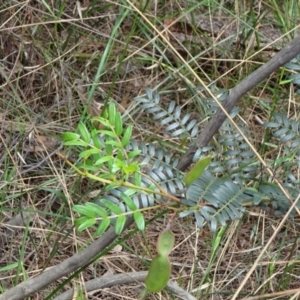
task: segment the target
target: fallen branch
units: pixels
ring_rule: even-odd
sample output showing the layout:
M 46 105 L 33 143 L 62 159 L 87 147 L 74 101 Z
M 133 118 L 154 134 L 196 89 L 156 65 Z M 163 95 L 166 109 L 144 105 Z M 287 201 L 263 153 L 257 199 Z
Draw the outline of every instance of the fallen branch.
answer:
M 300 53 L 300 36 L 296 36 L 293 41 L 288 44 L 269 61 L 248 76 L 232 89 L 224 103 L 223 107 L 229 114 L 233 108 L 241 97 L 258 84 L 265 79 L 272 73 L 291 60 Z M 192 162 L 194 155 L 199 148 L 206 146 L 222 125 L 226 118 L 225 114 L 220 107 L 207 125 L 196 138 L 196 143 L 190 147 L 184 156 L 180 160 L 178 166 L 179 170 L 185 170 Z
M 97 278 L 89 281 L 85 283 L 85 291 L 90 292 L 105 288 L 125 284 L 129 284 L 137 282 L 144 282 L 146 277 L 148 273 L 147 271 L 143 271 L 139 272 L 132 272 L 121 274 L 117 274 L 110 276 L 102 276 L 101 278 Z M 173 281 L 169 281 L 168 286 L 175 295 L 181 299 L 186 300 L 196 300 L 196 298 L 191 295 L 186 291 L 181 288 Z M 72 300 L 74 295 L 74 289 L 69 289 L 71 290 L 65 292 L 54 299 L 55 300 Z
M 108 231 L 86 248 L 80 252 L 69 258 L 59 264 L 39 275 L 21 283 L 7 291 L 4 294 L 0 295 L 0 300 L 19 300 L 24 299 L 32 294 L 41 290 L 53 282 L 75 271 L 81 267 L 87 264 L 98 254 L 111 244 L 117 237 L 115 230 L 112 226 Z M 128 219 L 125 225 L 126 229 L 133 223 L 133 219 Z

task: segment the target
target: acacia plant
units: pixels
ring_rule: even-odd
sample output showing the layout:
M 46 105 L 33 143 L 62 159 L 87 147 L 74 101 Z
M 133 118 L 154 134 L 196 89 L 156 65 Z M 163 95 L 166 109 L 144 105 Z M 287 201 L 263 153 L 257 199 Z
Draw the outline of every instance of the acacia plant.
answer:
M 100 188 L 98 194 L 91 201 L 73 206 L 73 210 L 80 215 L 75 221 L 79 231 L 94 226 L 98 235 L 103 234 L 109 226 L 113 225 L 117 234 L 122 233 L 127 217 L 132 216 L 139 230 L 145 229 L 144 211 L 160 208 L 166 208 L 171 212 L 170 220 L 193 215 L 199 229 L 208 223 L 211 231 L 215 232 L 220 226 L 225 226 L 228 222 L 241 218 L 246 206 L 271 206 L 282 213 L 286 212 L 290 204 L 290 199 L 283 193 L 278 185 L 270 182 L 268 172 L 261 172 L 261 165 L 254 152 L 244 138 L 251 138 L 251 132 L 238 118 L 239 109 L 235 107 L 231 112 L 231 117 L 239 127 L 239 132 L 228 119 L 224 122 L 216 139 L 216 143 L 199 149 L 194 156 L 194 165 L 187 174 L 178 169 L 179 155 L 177 151 L 169 151 L 171 141 L 176 141 L 171 147 L 176 150 L 181 143 L 192 144 L 199 131 L 198 123 L 189 113 L 185 113 L 172 100 L 167 107 L 161 106 L 159 93 L 146 89 L 146 95 L 134 99 L 137 103 L 139 112 L 144 112 L 162 127 L 171 138 L 165 148 L 163 143 L 148 143 L 132 138 L 133 126 L 125 124 L 114 103 L 110 103 L 101 116 L 92 118 L 85 124 L 80 121 L 76 132 L 66 132 L 63 136 L 65 146 L 75 146 L 78 152 L 78 160 L 74 162 L 67 161 L 79 174 L 99 183 Z M 284 112 L 280 114 L 274 112 L 269 121 L 263 125 L 269 138 L 264 146 L 282 147 L 284 150 L 280 158 L 269 163 L 272 168 L 280 169 L 282 184 L 294 199 L 300 194 L 299 182 L 293 174 L 293 170 L 299 167 L 300 139 L 300 123 L 288 118 Z M 148 278 L 147 291 L 157 291 L 164 287 L 170 274 L 167 255 L 161 255 L 158 245 L 158 255 L 153 259 Z M 207 118 L 216 112 L 216 105 L 212 98 L 204 97 L 200 101 Z M 156 276 L 157 269 L 165 269 L 164 278 L 160 281 L 159 288 L 152 286 L 151 278 Z M 226 99 L 228 91 L 211 87 L 210 91 L 220 100 Z M 173 239 L 166 242 L 169 254 L 173 245 Z M 291 77 L 291 81 L 296 79 Z

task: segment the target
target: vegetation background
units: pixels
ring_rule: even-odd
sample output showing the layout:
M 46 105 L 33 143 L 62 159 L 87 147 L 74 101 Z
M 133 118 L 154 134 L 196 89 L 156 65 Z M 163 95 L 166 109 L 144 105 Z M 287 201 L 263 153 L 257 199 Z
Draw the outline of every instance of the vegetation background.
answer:
M 296 34 L 300 10 L 298 1 L 278 1 L 274 0 L 256 1 L 174 1 L 42 1 L 23 1 L 3 1 L 0 5 L 0 120 L 1 129 L 0 184 L 1 189 L 0 220 L 2 235 L 0 242 L 0 293 L 62 261 L 76 253 L 93 241 L 93 229 L 79 233 L 73 226 L 75 215 L 71 206 L 85 202 L 100 188 L 96 184 L 79 176 L 57 154 L 62 153 L 71 160 L 76 160 L 76 152 L 62 147 L 61 136 L 63 132 L 76 130 L 78 122 L 100 114 L 104 101 L 115 102 L 126 123 L 134 125 L 134 139 L 161 143 L 171 151 L 184 153 L 186 145 L 178 141 L 176 149 L 170 148 L 176 140 L 170 138 L 148 115 L 138 112 L 134 98 L 144 94 L 147 87 L 160 92 L 162 105 L 167 106 L 172 99 L 187 113 L 191 112 L 202 127 L 207 123 L 192 91 L 195 86 L 213 84 L 221 88 L 230 89 L 271 57 Z M 197 299 L 230 299 L 246 277 L 247 272 L 276 229 L 282 216 L 272 210 L 262 211 L 258 208 L 249 208 L 243 219 L 214 234 L 207 228 L 200 230 L 196 226 L 193 218 L 175 219 L 172 224 L 176 245 L 170 256 L 173 280 Z M 286 222 L 243 287 L 238 299 L 299 299 L 299 225 L 296 217 Z M 150 222 L 145 231 L 132 234 L 126 240 L 89 266 L 68 283 L 65 277 L 32 296 L 30 299 L 50 299 L 53 291 L 58 288 L 58 294 L 100 276 L 146 270 L 155 251 L 157 237 L 166 226 L 169 216 L 161 211 L 148 211 L 145 216 Z M 251 142 L 266 162 L 281 157 L 281 149 L 274 147 L 261 147 L 262 141 L 268 142 L 261 125 L 265 121 L 269 120 L 274 111 L 288 112 L 288 116 L 298 121 L 299 99 L 283 68 L 263 82 L 240 101 L 240 119 L 252 130 Z M 142 287 L 140 283 L 135 282 L 82 295 L 78 294 L 76 299 L 137 299 Z M 283 37 L 275 45 L 265 48 L 265 27 Z M 146 299 L 176 299 L 167 289 L 159 295 L 149 294 Z M 225 24 L 217 35 L 211 32 L 216 18 Z M 237 28 L 234 39 L 228 39 L 229 28 Z M 200 26 L 206 19 L 210 25 L 206 31 Z M 299 170 L 295 169 L 293 174 L 299 179 Z M 202 82 L 197 81 L 195 74 L 199 76 Z

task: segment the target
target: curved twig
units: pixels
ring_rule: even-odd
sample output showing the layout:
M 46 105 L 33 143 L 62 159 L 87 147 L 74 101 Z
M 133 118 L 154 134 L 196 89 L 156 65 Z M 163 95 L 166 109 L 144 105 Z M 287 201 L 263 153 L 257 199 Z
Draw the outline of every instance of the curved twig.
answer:
M 146 271 L 142 271 L 140 272 L 132 272 L 121 274 L 117 274 L 110 276 L 102 276 L 101 278 L 97 278 L 89 281 L 85 283 L 85 288 L 86 292 L 90 292 L 101 289 L 118 285 L 125 284 L 130 284 L 136 282 L 144 282 L 148 272 Z M 175 282 L 169 281 L 167 285 L 174 294 L 181 299 L 186 300 L 196 300 L 196 298 L 188 293 L 188 292 L 179 287 Z M 57 297 L 53 300 L 69 300 L 73 299 L 74 289 L 70 289 Z

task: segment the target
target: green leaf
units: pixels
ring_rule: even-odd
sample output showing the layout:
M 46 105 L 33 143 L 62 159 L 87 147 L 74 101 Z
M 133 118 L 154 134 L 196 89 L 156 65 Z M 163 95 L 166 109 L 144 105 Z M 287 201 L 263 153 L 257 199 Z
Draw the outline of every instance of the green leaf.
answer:
M 92 219 L 86 219 L 86 221 L 81 224 L 80 224 L 78 228 L 79 232 L 81 232 L 87 228 L 91 227 L 92 226 L 96 223 L 96 219 L 94 218 Z
M 142 177 L 140 173 L 136 172 L 135 174 L 134 172 L 134 185 L 135 185 L 140 187 L 141 185 Z
M 123 127 L 122 120 L 120 113 L 118 113 L 116 114 L 115 123 L 115 131 L 118 136 L 122 136 L 121 135 L 123 131 Z
M 115 135 L 117 134 L 113 132 L 108 130 L 99 130 L 99 132 L 103 134 L 111 137 L 116 138 L 119 136 Z
M 111 140 L 112 141 L 107 141 L 106 144 L 109 145 L 115 146 L 116 148 L 121 149 L 122 148 L 122 144 L 120 142 Z
M 131 138 L 132 132 L 133 127 L 132 126 L 128 126 L 125 131 L 121 142 L 122 142 L 123 147 L 127 146 Z
M 211 161 L 211 157 L 206 157 L 197 162 L 195 165 L 189 172 L 184 179 L 185 184 L 188 186 L 191 184 L 201 176 L 205 169 L 210 163 Z
M 99 150 L 97 149 L 92 149 L 94 148 L 83 151 L 79 154 L 79 157 L 83 158 L 87 158 L 94 154 L 99 154 Z
M 110 173 L 113 175 L 115 173 L 111 170 L 113 170 L 114 162 L 115 161 L 109 161 L 108 160 L 107 165 L 109 172 Z
M 115 225 L 115 231 L 117 235 L 121 234 L 123 230 L 126 220 L 126 217 L 124 215 L 120 215 L 119 217 L 118 215 Z
M 137 210 L 136 204 L 134 202 L 127 194 L 123 193 L 121 193 L 121 199 L 124 201 L 131 211 L 133 211 Z
M 82 163 L 76 165 L 78 169 L 82 169 L 82 170 L 91 172 L 95 172 L 99 171 L 99 166 L 91 165 L 88 159 L 85 161 L 86 162 L 82 164 Z
M 125 164 L 126 166 L 126 162 L 125 159 L 123 159 L 115 158 L 114 160 L 114 164 L 117 166 L 122 168 Z
M 127 174 L 131 174 L 138 171 L 139 169 L 139 164 L 132 164 L 128 166 L 124 165 L 123 167 L 123 171 Z
M 171 274 L 171 266 L 169 261 L 168 258 L 160 255 L 159 255 L 155 257 L 154 257 L 150 265 L 149 271 L 147 276 L 145 280 L 145 284 L 147 288 L 148 291 L 153 292 L 159 292 L 166 286 Z
M 167 231 L 162 232 L 158 238 L 157 244 L 157 248 L 158 254 L 164 256 L 168 256 L 169 254 L 172 250 L 174 246 L 175 239 L 174 234 L 169 230 L 165 230 Z
M 123 149 L 118 149 L 117 154 L 117 156 L 116 156 L 118 160 L 120 160 L 124 161 L 126 158 L 124 156 Z
M 103 174 L 101 171 L 99 175 L 96 176 L 101 179 L 105 179 L 114 180 L 113 175 L 112 176 L 111 172 L 104 172 Z M 99 181 L 101 181 L 100 179 Z
M 123 168 L 121 167 L 126 166 L 126 162 L 127 163 L 124 158 L 122 159 L 123 158 L 119 159 L 121 158 L 115 158 L 115 164 L 120 167 Z
M 141 231 L 145 229 L 145 221 L 143 215 L 140 211 L 135 211 L 133 215 L 134 219 L 135 222 L 139 230 Z
M 111 222 L 111 219 L 107 218 L 105 219 L 103 219 L 100 223 L 97 229 L 96 234 L 98 235 L 102 235 L 106 230 L 109 226 Z
M 95 117 L 90 120 L 93 122 L 95 121 L 100 123 L 105 127 L 106 127 L 110 128 L 111 126 L 108 120 L 102 117 Z
M 118 164 L 114 163 L 112 166 L 111 171 L 113 174 L 117 173 L 121 168 Z
M 111 156 L 104 156 L 102 157 L 95 162 L 95 165 L 99 165 L 106 162 L 113 160 L 113 157 Z
M 66 132 L 62 134 L 62 140 L 66 142 L 69 141 L 76 141 L 80 139 L 80 135 L 76 133 L 72 132 Z
M 94 210 L 93 211 L 97 214 L 96 215 L 102 218 L 106 218 L 108 215 L 106 210 L 95 203 L 89 202 L 88 201 L 85 205 L 89 208 Z
M 278 147 L 278 145 L 272 143 L 266 142 L 262 145 L 270 147 L 277 149 Z
M 80 217 L 75 219 L 74 220 L 75 227 L 76 225 L 77 227 L 88 219 L 90 218 L 84 217 Z
M 101 117 L 108 121 L 108 113 L 106 108 L 103 112 L 102 110 Z M 108 124 L 110 125 L 109 122 Z
M 121 208 L 117 205 L 106 199 L 101 199 L 100 202 L 111 211 L 115 214 L 118 215 L 122 214 L 123 212 Z
M 108 110 L 108 115 L 109 121 L 112 126 L 115 126 L 116 109 L 115 105 L 113 104 L 115 103 L 110 103 Z
M 148 292 L 147 288 L 144 288 L 140 294 L 139 298 L 140 296 L 140 299 L 143 299 L 147 296 Z
M 265 122 L 263 125 L 263 127 L 270 128 L 276 128 L 280 127 L 280 124 L 275 122 Z
M 131 159 L 135 157 L 141 153 L 141 150 L 133 150 L 135 151 L 131 151 L 127 153 L 129 159 Z
M 85 142 L 90 143 L 91 139 L 91 137 L 89 132 L 86 126 L 81 122 L 79 122 L 78 127 L 79 132 L 82 138 Z
M 102 149 L 102 145 L 99 137 L 97 131 L 93 130 L 92 133 L 92 139 L 94 146 L 98 149 Z
M 78 141 L 72 140 L 74 141 L 68 141 L 63 144 L 66 146 L 83 146 L 85 147 L 90 146 L 90 145 L 82 140 L 76 140 Z
M 15 263 L 13 263 L 6 266 L 0 268 L 0 272 L 8 271 L 14 269 L 18 267 L 19 263 L 17 262 Z
M 131 196 L 135 194 L 136 194 L 137 190 L 138 189 L 132 188 L 127 188 L 124 192 L 124 194 L 128 195 L 126 196 Z
M 72 209 L 76 212 L 89 218 L 94 218 L 96 215 L 93 209 L 89 207 L 88 207 L 85 205 L 74 205 Z
M 105 144 L 106 153 L 107 155 L 111 155 L 112 157 L 113 151 L 113 147 L 111 145 L 107 144 Z

